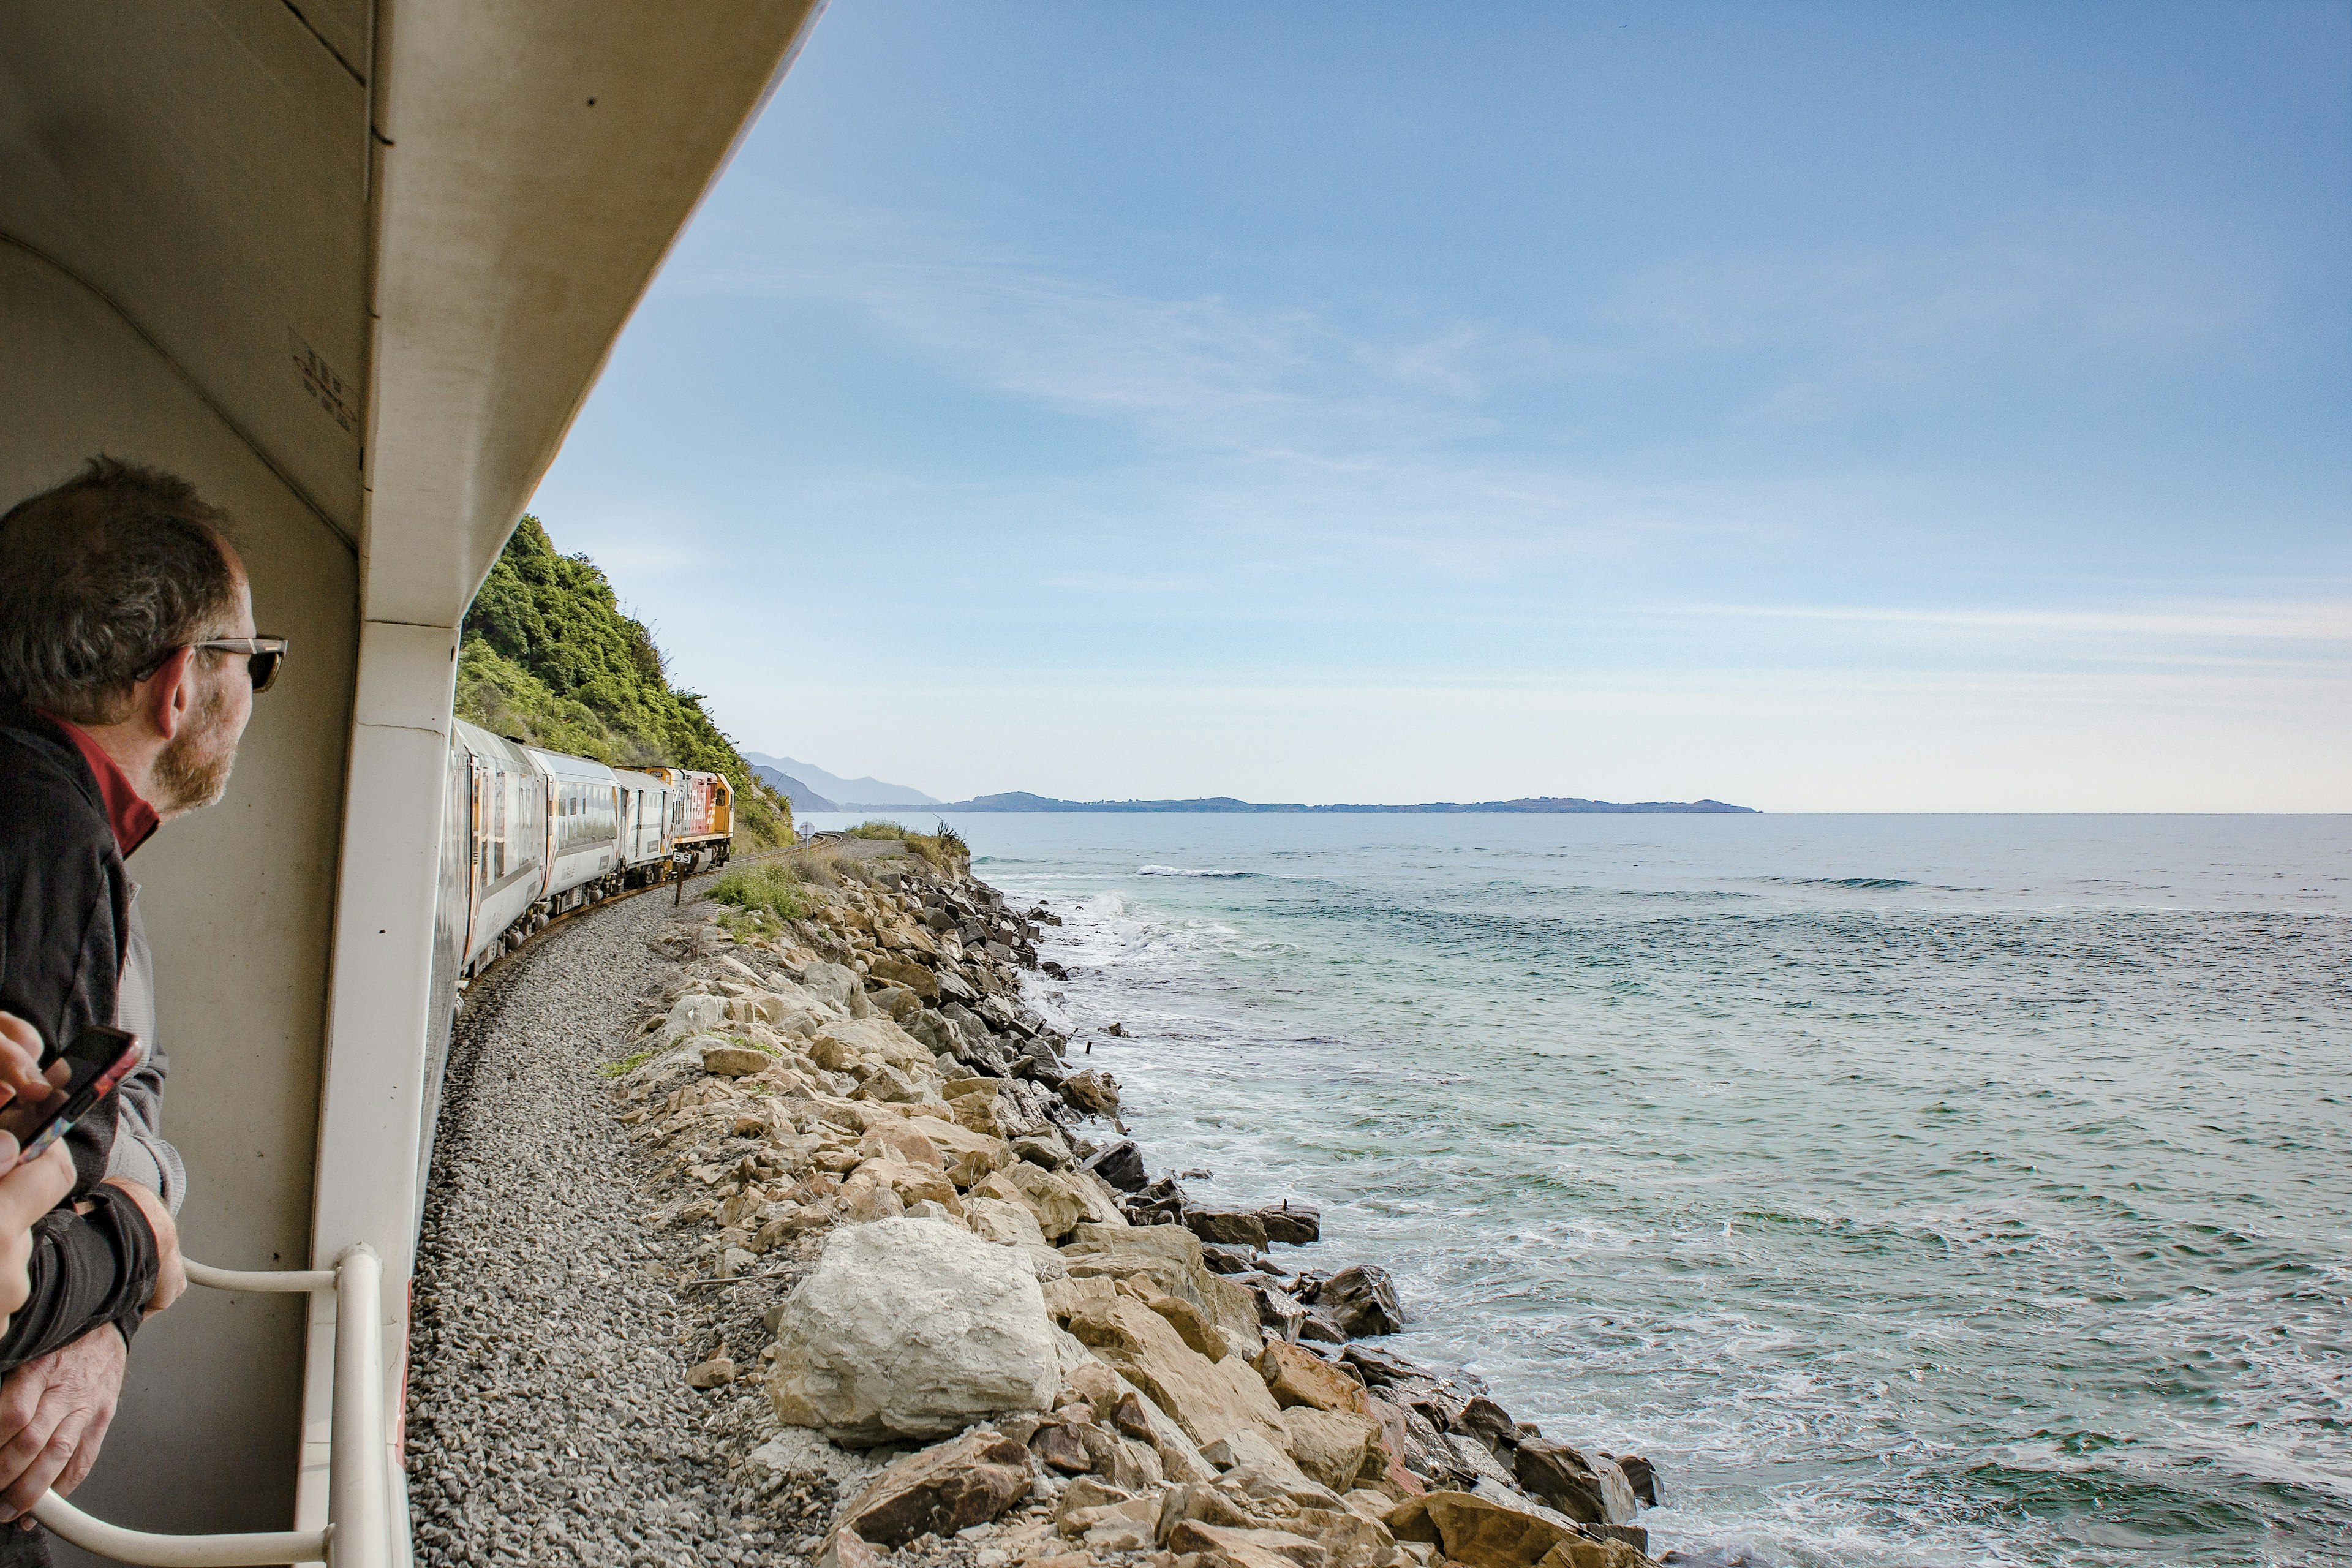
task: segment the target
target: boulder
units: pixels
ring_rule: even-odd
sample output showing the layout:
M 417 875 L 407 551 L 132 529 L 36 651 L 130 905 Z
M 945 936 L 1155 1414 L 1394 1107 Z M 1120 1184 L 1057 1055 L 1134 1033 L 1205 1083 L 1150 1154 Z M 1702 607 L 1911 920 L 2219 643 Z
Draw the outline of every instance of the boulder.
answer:
M 1205 1461 L 1231 1476 L 1255 1475 L 1268 1480 L 1276 1490 L 1304 1495 L 1325 1489 L 1305 1475 L 1286 1451 L 1286 1432 L 1277 1429 L 1270 1433 L 1255 1428 L 1243 1428 L 1202 1447 L 1201 1453 Z
M 758 1212 L 759 1228 L 749 1249 L 757 1254 L 763 1254 L 788 1238 L 825 1226 L 834 1217 L 834 1203 L 828 1197 L 804 1205 L 789 1202 L 766 1205 Z
M 1004 1436 L 984 1429 L 900 1459 L 885 1469 L 844 1510 L 841 1524 L 865 1541 L 894 1549 L 927 1533 L 946 1538 L 965 1528 L 992 1521 L 1030 1495 L 1035 1473 L 1028 1450 Z
M 897 1194 L 902 1214 L 918 1203 L 935 1202 L 951 1215 L 961 1215 L 963 1204 L 943 1172 L 936 1168 L 911 1164 L 887 1153 L 865 1161 L 853 1171 L 843 1185 L 843 1204 L 855 1214 L 861 1206 L 857 1192 L 864 1187 L 884 1188 Z
M 1089 1354 L 1066 1371 L 1062 1400 L 1078 1399 L 1090 1405 L 1098 1422 L 1106 1422 L 1115 1430 L 1150 1447 L 1160 1465 L 1163 1481 L 1181 1483 L 1210 1480 L 1215 1474 L 1190 1436 L 1155 1403 L 1107 1363 Z
M 1451 1424 L 1455 1432 L 1475 1437 L 1491 1452 L 1507 1458 L 1520 1441 L 1516 1423 L 1501 1406 L 1489 1398 L 1479 1396 L 1467 1401 Z
M 1067 1422 L 1051 1422 L 1041 1426 L 1029 1439 L 1028 1449 L 1044 1466 L 1066 1474 L 1080 1474 L 1096 1469 L 1096 1460 L 1088 1452 L 1077 1428 Z
M 1248 1276 L 1246 1283 L 1257 1306 L 1261 1329 L 1271 1331 L 1290 1343 L 1297 1341 L 1309 1314 L 1288 1292 L 1265 1275 Z
M 1210 1323 L 1255 1345 L 1258 1339 L 1259 1316 L 1255 1300 L 1249 1291 L 1208 1268 L 1200 1239 L 1177 1226 L 1118 1226 L 1088 1222 L 1075 1227 L 1066 1248 L 1073 1278 L 1147 1279 L 1161 1293 L 1192 1302 Z
M 1088 1212 L 1085 1196 L 1063 1176 L 1020 1161 L 982 1179 L 971 1189 L 980 1195 L 1023 1203 L 1032 1210 L 1047 1241 L 1058 1242 L 1084 1221 Z
M 1279 1207 L 1259 1210 L 1258 1214 L 1269 1242 L 1302 1246 L 1319 1241 L 1319 1211 L 1312 1207 L 1286 1200 Z
M 1370 1266 L 1357 1266 L 1342 1270 L 1323 1282 L 1316 1299 L 1316 1308 L 1351 1338 L 1398 1333 L 1405 1322 L 1391 1279 L 1385 1270 Z
M 826 1540 L 824 1548 L 813 1562 L 812 1568 L 887 1568 L 887 1558 L 866 1542 L 853 1530 L 844 1527 L 835 1531 Z
M 1376 1389 L 1417 1388 L 1423 1384 L 1433 1385 L 1436 1380 L 1416 1364 L 1389 1350 L 1371 1344 L 1352 1343 L 1341 1352 L 1341 1359 L 1357 1372 L 1368 1387 Z
M 1059 1134 L 1049 1130 L 1045 1133 L 1015 1135 L 1010 1142 L 1014 1156 L 1050 1170 L 1062 1170 L 1073 1163 L 1073 1157 L 1066 1142 Z
M 1141 1191 L 1148 1184 L 1149 1178 L 1140 1150 L 1132 1140 L 1121 1139 L 1110 1144 L 1083 1162 L 1082 1168 L 1098 1177 L 1113 1189 L 1127 1192 Z
M 1065 1100 L 1082 1113 L 1100 1116 L 1116 1121 L 1120 1108 L 1119 1087 L 1108 1073 L 1097 1068 L 1089 1068 L 1068 1077 L 1060 1084 L 1059 1092 Z
M 1247 1529 L 1256 1522 L 1223 1491 L 1213 1486 L 1196 1482 L 1171 1487 L 1161 1500 L 1157 1532 L 1158 1539 L 1165 1542 L 1176 1524 L 1188 1521 Z
M 1376 1477 L 1386 1468 L 1377 1457 L 1378 1425 L 1361 1415 L 1323 1410 L 1302 1405 L 1282 1411 L 1286 1451 L 1308 1478 L 1340 1493 L 1351 1489 L 1369 1466 Z
M 859 1140 L 859 1152 L 866 1158 L 895 1158 L 902 1162 L 937 1171 L 943 1170 L 945 1163 L 937 1143 L 906 1121 L 893 1118 L 875 1123 Z
M 1654 1507 L 1659 1503 L 1654 1468 L 1647 1458 L 1640 1456 L 1626 1454 L 1609 1456 L 1621 1468 L 1638 1500 L 1644 1506 Z
M 1406 1490 L 1427 1489 L 1472 1490 L 1478 1478 L 1476 1473 L 1462 1464 L 1452 1445 L 1452 1440 L 1438 1430 L 1419 1406 L 1407 1406 L 1404 1411 L 1405 1429 L 1402 1458 L 1406 1469 L 1426 1486 Z
M 1362 1386 L 1348 1373 L 1316 1353 L 1284 1342 L 1267 1344 L 1256 1364 L 1278 1406 L 1306 1406 L 1328 1411 L 1357 1412 Z
M 1045 1410 L 1060 1383 L 1054 1328 L 1026 1258 L 947 1224 L 929 1220 L 886 1219 L 836 1230 L 828 1237 L 815 1269 L 780 1310 L 769 1394 L 780 1418 L 788 1425 L 816 1427 L 839 1443 L 866 1447 L 896 1437 L 937 1437 L 999 1414 Z
M 689 1387 L 702 1392 L 732 1383 L 739 1374 L 737 1364 L 730 1358 L 721 1354 L 691 1367 L 685 1375 Z
M 1472 1568 L 1532 1568 L 1562 1541 L 1575 1538 L 1571 1528 L 1463 1492 L 1440 1491 L 1404 1500 L 1389 1514 L 1386 1524 L 1399 1541 L 1431 1542 L 1441 1545 L 1446 1557 Z
M 1390 1489 L 1391 1494 L 1415 1494 L 1428 1489 L 1413 1471 L 1408 1461 L 1418 1454 L 1404 1408 L 1365 1392 L 1358 1396 L 1358 1411 L 1374 1422 L 1379 1431 L 1374 1442 L 1378 1454 L 1378 1475 L 1369 1471 L 1358 1480 L 1360 1485 L 1376 1483 Z
M 1140 1298 L 1150 1309 L 1168 1321 L 1190 1349 L 1213 1363 L 1223 1361 L 1230 1351 L 1223 1335 L 1192 1302 L 1162 1293 L 1152 1293 Z
M 1146 1496 L 1089 1511 L 1082 1517 L 1066 1518 L 1063 1522 L 1065 1531 L 1077 1525 L 1079 1542 L 1088 1552 L 1106 1554 L 1150 1552 L 1154 1545 L 1155 1527 L 1160 1506 L 1159 1498 Z
M 1268 1231 L 1261 1215 L 1254 1211 L 1188 1207 L 1181 1215 L 1187 1229 L 1205 1242 L 1246 1248 L 1254 1252 L 1264 1252 L 1268 1243 Z
M 1298 1331 L 1298 1338 L 1304 1341 L 1338 1345 L 1345 1345 L 1349 1338 L 1348 1331 L 1330 1317 L 1317 1309 L 1306 1309 Z
M 904 1027 L 922 1012 L 922 999 L 915 992 L 902 985 L 884 984 L 870 994 L 869 1002 L 874 1008 Z
M 981 1079 L 991 1086 L 986 1093 L 968 1092 L 949 1100 L 951 1119 L 959 1125 L 977 1134 L 1000 1139 L 1004 1138 L 1008 1126 L 999 1097 L 994 1090 L 993 1080 Z
M 869 1061 L 856 1093 L 866 1099 L 890 1104 L 904 1104 L 919 1100 L 923 1094 L 910 1077 L 898 1068 L 887 1065 L 874 1066 Z
M 964 1200 L 967 1223 L 973 1233 L 999 1245 L 1045 1247 L 1047 1244 L 1033 1213 L 1025 1204 L 968 1194 Z
M 830 1037 L 858 1056 L 877 1059 L 907 1075 L 928 1075 L 935 1070 L 932 1053 L 924 1044 L 889 1018 L 878 1016 L 830 1022 L 817 1037 L 819 1041 Z
M 939 999 L 940 989 L 939 979 L 931 969 L 919 963 L 894 955 L 884 955 L 872 962 L 868 971 L 869 976 L 905 989 L 924 1002 L 932 1003 Z
M 718 1045 L 704 1047 L 701 1054 L 701 1068 L 707 1073 L 729 1077 L 738 1077 L 757 1074 L 777 1065 L 777 1059 L 765 1052 L 748 1046 L 735 1045 Z
M 1224 1568 L 1328 1568 L 1328 1553 L 1322 1544 L 1280 1530 L 1236 1528 L 1188 1519 L 1176 1521 L 1166 1539 L 1169 1551 L 1180 1554 L 1197 1553 Z
M 1475 1477 L 1491 1480 L 1514 1491 L 1518 1490 L 1513 1471 L 1477 1438 L 1456 1432 L 1447 1436 L 1446 1441 L 1457 1463 Z
M 1341 1499 L 1341 1509 L 1302 1508 L 1290 1522 L 1293 1530 L 1309 1534 L 1331 1552 L 1338 1568 L 1369 1568 L 1371 1563 L 1395 1563 L 1401 1555 L 1394 1552 L 1394 1539 L 1381 1520 L 1391 1502 L 1385 1495 L 1371 1491 L 1359 1491 Z M 1360 1507 L 1357 1499 L 1366 1501 Z
M 727 1020 L 727 997 L 698 993 L 679 997 L 672 1006 L 663 1030 L 666 1042 L 673 1043 L 719 1027 Z
M 968 1188 L 992 1173 L 1013 1164 L 1015 1157 L 1010 1146 L 1002 1139 L 977 1131 L 954 1122 L 927 1119 L 922 1134 L 936 1147 L 950 1178 L 961 1188 Z
M 870 1179 L 844 1186 L 837 1199 L 837 1215 L 854 1225 L 865 1225 L 904 1215 L 907 1205 L 897 1191 L 877 1181 Z
M 1572 1536 L 1554 1546 L 1542 1561 L 1538 1568 L 1655 1568 L 1643 1549 L 1646 1542 L 1637 1543 L 1622 1540 L 1590 1540 Z M 1742 1553 L 1734 1558 L 1710 1558 L 1697 1561 L 1754 1563 L 1758 1561 Z
M 1124 1296 L 1084 1304 L 1069 1320 L 1069 1331 L 1159 1405 L 1197 1444 L 1206 1444 L 1245 1428 L 1280 1435 L 1280 1413 L 1258 1376 L 1234 1356 L 1214 1364 L 1192 1350 L 1165 1320 L 1135 1299 Z
M 1513 1454 L 1513 1473 L 1524 1491 L 1573 1520 L 1585 1522 L 1604 1522 L 1608 1518 L 1607 1501 L 1601 1483 L 1580 1452 L 1567 1445 L 1543 1441 L 1522 1443 Z
M 856 972 L 841 965 L 821 962 L 808 964 L 796 977 L 802 987 L 824 1002 L 856 1016 L 852 1005 L 853 998 L 860 1007 L 864 1005 L 862 979 Z

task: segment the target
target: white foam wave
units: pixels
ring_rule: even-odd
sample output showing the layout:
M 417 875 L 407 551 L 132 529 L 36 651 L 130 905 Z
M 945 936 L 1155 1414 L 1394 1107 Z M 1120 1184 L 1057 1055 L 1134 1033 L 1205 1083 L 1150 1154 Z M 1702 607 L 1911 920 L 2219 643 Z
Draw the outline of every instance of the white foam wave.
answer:
M 1254 877 L 1258 873 L 1234 870 L 1192 868 L 1163 865 L 1150 864 L 1139 868 L 1138 875 L 1219 879 L 1235 879 Z

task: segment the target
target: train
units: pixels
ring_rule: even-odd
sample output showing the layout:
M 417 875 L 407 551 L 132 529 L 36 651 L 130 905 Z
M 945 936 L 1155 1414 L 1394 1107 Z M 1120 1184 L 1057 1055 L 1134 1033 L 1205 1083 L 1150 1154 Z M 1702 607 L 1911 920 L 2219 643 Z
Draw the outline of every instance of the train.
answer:
M 453 720 L 447 765 L 436 915 L 436 965 L 456 991 L 560 915 L 635 888 L 727 863 L 733 851 L 733 786 L 722 774 L 674 767 L 626 769 L 538 747 Z

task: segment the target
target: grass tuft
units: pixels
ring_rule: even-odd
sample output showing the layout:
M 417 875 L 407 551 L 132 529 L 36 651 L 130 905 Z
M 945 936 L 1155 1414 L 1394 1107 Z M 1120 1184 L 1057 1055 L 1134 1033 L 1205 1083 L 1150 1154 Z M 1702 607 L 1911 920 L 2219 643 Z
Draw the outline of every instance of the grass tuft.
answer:
M 739 867 L 725 871 L 710 888 L 709 897 L 751 914 L 763 915 L 781 921 L 805 918 L 809 910 L 790 861 Z
M 656 1046 L 640 1051 L 621 1059 L 602 1064 L 598 1069 L 600 1075 L 607 1079 L 614 1079 L 623 1076 L 651 1060 L 667 1047 Z

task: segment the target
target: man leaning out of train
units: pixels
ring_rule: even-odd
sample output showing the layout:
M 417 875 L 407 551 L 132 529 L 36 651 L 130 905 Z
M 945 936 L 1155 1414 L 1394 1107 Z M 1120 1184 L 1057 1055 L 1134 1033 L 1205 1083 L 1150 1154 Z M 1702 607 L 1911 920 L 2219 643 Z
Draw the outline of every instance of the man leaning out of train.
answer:
M 158 1131 L 168 1060 L 157 1045 L 152 963 L 127 860 L 160 826 L 220 799 L 257 692 L 273 679 L 285 643 L 255 636 L 247 576 L 216 511 L 182 479 L 101 458 L 72 479 L 0 516 L 0 1004 L 7 1035 L 50 1064 L 88 1024 L 115 1024 L 145 1042 L 144 1062 L 68 1137 L 75 1176 L 70 1198 L 34 1226 L 26 1298 L 0 1337 L 0 1519 L 21 1521 L 46 1489 L 68 1493 L 94 1464 L 120 1391 L 130 1341 L 142 1316 L 166 1308 L 185 1286 L 173 1218 L 187 1184 L 181 1159 Z M 0 1529 L 0 1566 L 47 1560 L 40 1531 Z

